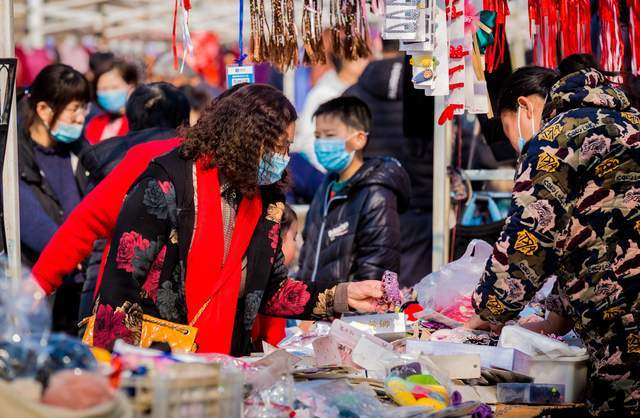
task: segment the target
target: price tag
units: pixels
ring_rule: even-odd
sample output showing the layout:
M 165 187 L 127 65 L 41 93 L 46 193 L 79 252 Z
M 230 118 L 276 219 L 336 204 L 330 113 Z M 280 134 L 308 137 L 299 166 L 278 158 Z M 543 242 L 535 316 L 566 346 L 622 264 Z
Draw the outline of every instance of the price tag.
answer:
M 247 66 L 227 66 L 227 87 L 230 88 L 238 84 L 245 83 L 251 84 L 255 82 L 254 69 L 255 68 L 251 65 Z
M 404 334 L 406 330 L 405 318 L 403 313 L 390 313 L 388 314 L 360 315 L 354 316 L 343 316 L 342 320 L 346 322 L 355 328 L 373 335 L 388 334 Z

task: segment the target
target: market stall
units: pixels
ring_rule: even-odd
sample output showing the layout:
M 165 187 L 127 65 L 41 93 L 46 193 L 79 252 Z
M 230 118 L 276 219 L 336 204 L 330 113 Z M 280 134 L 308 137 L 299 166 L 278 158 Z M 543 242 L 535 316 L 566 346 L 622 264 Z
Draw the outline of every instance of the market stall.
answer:
M 450 159 L 454 114 L 492 114 L 485 77 L 502 59 L 507 2 L 470 0 L 373 0 L 371 7 L 363 1 L 283 1 L 249 0 L 247 8 L 239 1 L 239 60 L 228 69 L 229 85 L 251 79 L 252 71 L 248 63 L 270 62 L 284 71 L 297 65 L 320 63 L 326 58 L 320 30 L 328 25 L 333 30 L 332 47 L 342 58 L 352 59 L 368 55 L 369 9 L 381 20 L 383 37 L 396 40 L 412 59 L 414 87 L 436 98 L 434 129 L 434 272 L 416 286 L 413 294 L 401 295 L 396 273 L 386 272 L 382 280 L 384 293 L 379 306 L 391 306 L 390 311 L 368 315 L 346 314 L 329 322 L 318 322 L 310 329 L 293 327 L 277 347 L 263 343 L 262 352 L 239 358 L 193 350 L 193 339 L 184 347 L 171 346 L 168 336 L 163 342 L 140 337 L 141 347 L 118 341 L 111 352 L 92 347 L 95 336 L 85 333 L 82 340 L 49 332 L 50 316 L 45 296 L 32 280 L 22 280 L 15 269 L 0 281 L 0 398 L 9 416 L 58 417 L 309 417 L 448 417 L 535 416 L 550 408 L 579 408 L 584 404 L 588 365 L 583 345 L 575 335 L 543 336 L 513 325 L 504 328 L 498 341 L 488 332 L 463 328 L 474 312 L 470 298 L 493 248 L 484 242 L 473 242 L 461 259 L 447 265 L 451 199 L 447 171 Z M 563 54 L 589 50 L 586 15 L 577 15 L 575 39 L 548 18 L 568 17 L 566 9 L 548 9 L 545 1 L 530 1 L 537 63 L 555 67 L 557 55 L 550 47 L 562 32 Z M 174 24 L 174 42 L 182 41 L 181 55 L 174 47 L 176 66 L 191 50 L 188 15 L 193 5 L 183 1 L 175 3 Z M 4 194 L 5 206 L 15 194 L 15 131 L 9 131 Z M 517 319 L 521 323 L 543 320 L 542 303 L 554 284 L 549 282 Z M 619 43 L 616 7 L 603 0 L 609 17 L 602 35 L 603 49 Z M 14 229 L 7 232 L 11 267 L 18 268 L 16 209 L 5 211 Z M 622 65 L 622 54 L 618 49 L 608 49 L 603 62 L 611 71 Z M 251 43 L 243 47 L 244 10 L 248 10 Z M 115 321 L 106 325 L 110 337 L 119 335 L 121 325 Z M 189 336 L 192 326 L 175 326 L 173 332 Z M 633 2 L 634 20 L 640 11 Z M 5 10 L 12 3 L 1 0 Z

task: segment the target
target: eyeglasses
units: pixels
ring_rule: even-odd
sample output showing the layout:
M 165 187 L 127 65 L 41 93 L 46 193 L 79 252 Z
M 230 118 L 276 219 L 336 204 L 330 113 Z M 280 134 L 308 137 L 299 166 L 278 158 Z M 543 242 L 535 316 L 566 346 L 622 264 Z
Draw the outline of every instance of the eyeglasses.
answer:
M 84 105 L 86 106 L 67 106 L 61 113 L 75 118 L 80 116 L 85 117 L 88 113 L 88 106 Z
M 410 9 L 406 10 L 401 10 L 389 13 L 385 15 L 386 19 L 396 19 L 400 20 L 405 19 L 414 19 L 412 20 L 418 19 L 419 15 L 419 11 L 416 9 Z

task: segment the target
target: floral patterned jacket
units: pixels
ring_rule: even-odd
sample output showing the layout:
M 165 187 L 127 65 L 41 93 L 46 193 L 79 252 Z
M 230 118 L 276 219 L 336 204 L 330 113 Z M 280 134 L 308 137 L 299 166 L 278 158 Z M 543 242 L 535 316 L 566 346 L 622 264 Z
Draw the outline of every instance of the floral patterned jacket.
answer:
M 134 345 L 139 341 L 143 314 L 182 324 L 188 323 L 184 280 L 188 267 L 187 262 L 194 225 L 194 195 L 192 162 L 181 158 L 177 149 L 151 162 L 149 167 L 134 184 L 125 199 L 111 243 L 111 247 L 95 306 L 96 320 L 94 330 L 94 345 L 110 349 L 118 337 Z M 336 306 L 333 301 L 338 293 L 340 300 L 346 301 L 346 286 L 323 288 L 319 285 L 291 279 L 284 265 L 279 230 L 280 219 L 276 212 L 284 206 L 282 196 L 272 188 L 261 188 L 263 212 L 255 229 L 243 261 L 244 291 L 238 302 L 233 333 L 231 355 L 241 355 L 250 352 L 250 335 L 257 312 L 275 316 L 309 319 L 320 319 L 333 316 Z M 199 330 L 199 332 L 215 332 L 215 330 Z
M 504 322 L 515 317 L 550 275 L 557 275 L 557 290 L 566 315 L 575 320 L 575 328 L 586 344 L 593 366 L 589 399 L 594 411 L 638 411 L 640 404 L 640 113 L 632 107 L 623 92 L 610 85 L 598 71 L 592 70 L 572 74 L 556 83 L 550 93 L 557 116 L 547 122 L 525 150 L 516 177 L 510 214 L 473 298 L 475 308 L 482 318 L 496 322 Z

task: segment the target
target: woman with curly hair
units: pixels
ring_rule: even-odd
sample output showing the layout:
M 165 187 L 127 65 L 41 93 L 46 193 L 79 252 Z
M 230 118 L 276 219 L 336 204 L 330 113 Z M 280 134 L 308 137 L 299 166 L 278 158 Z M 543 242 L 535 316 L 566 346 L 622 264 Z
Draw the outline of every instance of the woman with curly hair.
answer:
M 210 105 L 196 125 L 183 132 L 185 138 L 181 147 L 153 161 L 128 193 L 117 222 L 94 310 L 96 314 L 92 344 L 110 349 L 117 338 L 129 343 L 144 345 L 143 321 L 161 319 L 176 324 L 187 324 L 197 329 L 196 344 L 199 352 L 215 352 L 239 355 L 249 352 L 251 329 L 258 312 L 274 316 L 322 319 L 347 310 L 374 311 L 385 307 L 378 303 L 382 293 L 379 280 L 345 284 L 328 288 L 288 278 L 281 246 L 280 224 L 284 209 L 283 184 L 297 115 L 291 103 L 278 90 L 265 85 L 249 85 Z

